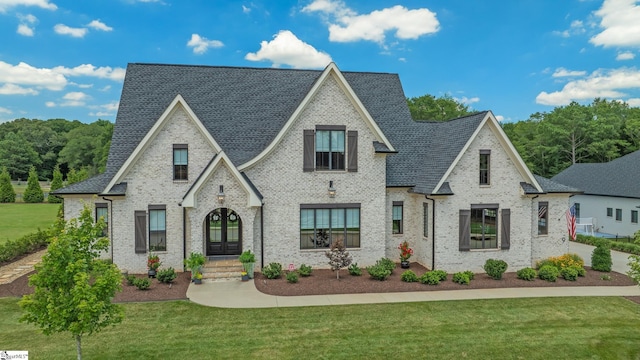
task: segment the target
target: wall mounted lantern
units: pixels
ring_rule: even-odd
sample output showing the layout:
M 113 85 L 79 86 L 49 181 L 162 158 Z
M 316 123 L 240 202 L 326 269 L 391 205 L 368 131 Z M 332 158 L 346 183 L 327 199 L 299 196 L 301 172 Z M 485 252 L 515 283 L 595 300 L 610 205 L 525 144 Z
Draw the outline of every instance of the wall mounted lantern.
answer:
M 218 201 L 221 203 L 223 203 L 225 198 L 224 190 L 223 189 L 223 185 L 220 185 L 219 188 L 219 193 L 217 195 Z
M 336 193 L 336 189 L 334 187 L 334 183 L 335 182 L 331 181 L 329 183 L 328 193 L 331 198 L 335 197 Z

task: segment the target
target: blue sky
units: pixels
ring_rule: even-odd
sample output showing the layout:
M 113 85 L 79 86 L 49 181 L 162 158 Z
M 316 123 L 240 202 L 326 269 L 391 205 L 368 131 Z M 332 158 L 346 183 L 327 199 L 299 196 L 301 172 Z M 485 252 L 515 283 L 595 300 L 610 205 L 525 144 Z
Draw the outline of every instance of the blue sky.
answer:
M 0 122 L 22 117 L 43 119 L 62 118 L 91 122 L 100 118 L 114 121 L 127 63 L 132 62 L 322 69 L 332 60 L 343 70 L 399 73 L 407 97 L 448 94 L 477 110 L 492 110 L 500 121 L 526 120 L 532 113 L 546 111 L 573 101 L 588 103 L 597 97 L 627 101 L 631 106 L 640 106 L 640 0 L 506 0 L 484 1 L 460 0 L 435 1 L 331 0 L 267 1 L 159 0 L 0 0 Z

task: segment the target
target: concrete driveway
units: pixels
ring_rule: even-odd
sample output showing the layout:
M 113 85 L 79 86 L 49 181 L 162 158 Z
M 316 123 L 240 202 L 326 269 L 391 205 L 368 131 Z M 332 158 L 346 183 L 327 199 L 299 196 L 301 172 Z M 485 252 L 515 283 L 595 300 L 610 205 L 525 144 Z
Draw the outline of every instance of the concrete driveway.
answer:
M 628 261 L 629 254 L 617 251 L 611 250 L 612 262 L 612 271 L 618 272 L 624 274 L 626 274 L 629 270 Z M 594 248 L 596 247 L 593 246 L 574 242 L 570 242 L 569 249 L 569 253 L 575 253 L 581 256 L 584 260 L 586 266 L 591 266 L 591 256 Z

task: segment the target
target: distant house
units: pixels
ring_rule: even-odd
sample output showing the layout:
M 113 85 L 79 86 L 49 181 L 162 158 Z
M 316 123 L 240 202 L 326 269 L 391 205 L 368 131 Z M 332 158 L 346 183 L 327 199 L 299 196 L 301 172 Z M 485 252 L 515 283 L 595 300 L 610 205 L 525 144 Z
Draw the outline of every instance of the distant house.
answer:
M 101 175 L 56 191 L 64 198 L 65 218 L 75 217 L 85 202 L 95 207 L 97 215 L 107 216 L 111 248 L 106 256 L 129 272 L 144 272 L 148 251 L 159 253 L 164 265 L 180 269 L 189 252 L 199 252 L 209 256 L 234 256 L 247 249 L 256 253 L 259 267 L 272 262 L 328 268 L 324 252 L 335 240 L 343 240 L 359 266 L 370 265 L 382 257 L 399 260 L 397 246 L 406 240 L 414 250 L 412 261 L 447 271 L 480 270 L 487 258 L 504 259 L 513 270 L 529 266 L 539 259 L 568 252 L 565 223 L 557 220 L 564 213 L 574 189 L 531 174 L 491 112 L 487 111 L 447 122 L 413 122 L 397 74 L 342 72 L 332 63 L 324 71 L 145 64 L 128 65 L 106 170 Z
M 555 176 L 553 180 L 560 183 L 583 190 L 583 194 L 573 196 L 570 201 L 576 204 L 577 217 L 584 219 L 583 223 L 590 221 L 585 219 L 593 219 L 594 229 L 608 237 L 623 236 L 631 236 L 640 229 L 638 214 L 640 210 L 640 150 L 606 163 L 595 163 L 575 164 Z

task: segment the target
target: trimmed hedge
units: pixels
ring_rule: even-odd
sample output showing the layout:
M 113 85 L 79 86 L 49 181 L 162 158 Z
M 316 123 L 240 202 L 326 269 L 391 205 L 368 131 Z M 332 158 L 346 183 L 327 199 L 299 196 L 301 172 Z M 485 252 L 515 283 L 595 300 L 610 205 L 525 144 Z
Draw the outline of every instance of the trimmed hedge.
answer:
M 627 253 L 631 254 L 640 255 L 640 245 L 634 243 L 622 242 L 613 241 L 608 239 L 600 238 L 579 234 L 578 234 L 576 238 L 576 242 L 594 246 L 597 246 L 602 243 L 609 244 L 610 249 Z
M 4 243 L 0 244 L 0 264 L 10 262 L 19 257 L 26 254 L 32 253 L 39 250 L 47 245 L 51 235 L 49 231 L 38 230 L 37 232 L 29 234 L 15 240 L 9 240 Z

